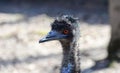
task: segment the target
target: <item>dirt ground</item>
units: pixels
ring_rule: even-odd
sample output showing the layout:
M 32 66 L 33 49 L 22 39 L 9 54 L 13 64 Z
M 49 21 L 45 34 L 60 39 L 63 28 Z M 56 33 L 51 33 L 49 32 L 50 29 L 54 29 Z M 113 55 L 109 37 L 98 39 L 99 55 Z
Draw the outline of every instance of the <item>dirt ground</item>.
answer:
M 50 29 L 50 24 L 54 19 L 57 15 L 59 13 L 74 14 L 80 18 L 80 29 L 81 34 L 80 41 L 81 61 L 81 65 L 82 71 L 89 68 L 95 64 L 95 61 L 100 60 L 106 58 L 107 54 L 107 50 L 106 52 L 107 47 L 110 37 L 110 26 L 108 22 L 108 12 L 106 11 L 87 12 L 87 11 L 80 9 L 80 11 L 75 12 L 74 9 L 72 10 L 68 8 L 63 8 L 52 6 L 48 6 L 40 5 L 42 6 L 33 5 L 29 5 L 25 4 L 21 5 L 13 4 L 0 4 L 0 73 L 59 73 L 59 69 L 62 57 L 62 51 L 60 43 L 57 41 L 53 41 L 40 44 L 38 43 L 39 39 L 43 37 Z M 114 62 L 110 68 L 107 68 L 99 70 L 94 71 L 91 73 L 120 73 L 120 64 L 116 62 Z M 89 73 L 91 72 L 86 72 Z

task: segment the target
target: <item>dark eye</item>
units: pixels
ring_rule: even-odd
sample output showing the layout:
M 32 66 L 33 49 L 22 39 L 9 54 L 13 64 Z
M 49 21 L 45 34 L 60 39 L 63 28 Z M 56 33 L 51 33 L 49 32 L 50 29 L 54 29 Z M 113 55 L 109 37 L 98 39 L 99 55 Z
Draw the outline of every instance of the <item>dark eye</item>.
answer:
M 64 30 L 63 32 L 64 34 L 68 34 L 69 32 L 69 30 Z

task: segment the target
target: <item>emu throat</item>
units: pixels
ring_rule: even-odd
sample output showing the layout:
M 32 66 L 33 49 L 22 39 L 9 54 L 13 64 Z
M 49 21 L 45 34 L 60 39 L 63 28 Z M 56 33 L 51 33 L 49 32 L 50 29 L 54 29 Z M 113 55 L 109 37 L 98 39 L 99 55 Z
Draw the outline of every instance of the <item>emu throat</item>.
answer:
M 60 41 L 63 48 L 63 57 L 62 62 L 61 73 L 80 73 L 80 60 L 79 62 L 80 58 L 80 55 L 78 46 L 78 42 L 75 42 L 74 39 L 72 40 L 64 40 Z

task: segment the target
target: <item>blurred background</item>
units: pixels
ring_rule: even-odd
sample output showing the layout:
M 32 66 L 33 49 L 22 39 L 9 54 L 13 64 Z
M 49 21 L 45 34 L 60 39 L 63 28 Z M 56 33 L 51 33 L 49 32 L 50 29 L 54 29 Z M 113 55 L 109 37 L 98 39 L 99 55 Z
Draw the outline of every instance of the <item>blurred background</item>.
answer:
M 60 43 L 57 41 L 53 41 L 40 44 L 38 42 L 40 38 L 41 38 L 49 32 L 50 28 L 50 24 L 53 22 L 54 18 L 62 14 L 74 15 L 74 16 L 79 18 L 80 24 L 81 36 L 80 41 L 81 61 L 81 67 L 82 71 L 91 67 L 95 65 L 95 61 L 101 60 L 106 58 L 108 54 L 107 51 L 107 47 L 109 43 L 110 37 L 110 31 L 111 29 L 109 21 L 109 11 L 108 13 L 109 6 L 108 8 L 109 3 L 108 0 L 0 0 L 0 73 L 59 73 L 60 64 L 61 64 L 62 55 L 62 51 Z M 120 73 L 120 64 L 116 62 L 111 67 L 99 70 L 96 70 L 92 72 L 94 73 Z

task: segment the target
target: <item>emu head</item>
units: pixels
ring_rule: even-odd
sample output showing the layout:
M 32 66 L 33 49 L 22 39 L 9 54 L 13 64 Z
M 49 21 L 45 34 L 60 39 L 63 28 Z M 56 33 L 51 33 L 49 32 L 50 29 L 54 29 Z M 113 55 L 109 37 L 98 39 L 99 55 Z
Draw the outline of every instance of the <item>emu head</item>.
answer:
M 75 36 L 77 40 L 77 36 L 79 35 L 79 29 L 78 31 L 79 27 L 79 26 L 77 22 L 77 19 L 74 18 L 70 16 L 66 15 L 62 16 L 58 18 L 57 17 L 51 25 L 51 31 L 43 38 L 38 42 L 40 43 L 48 41 L 55 40 L 63 41 L 64 42 L 73 40 L 73 39 Z

